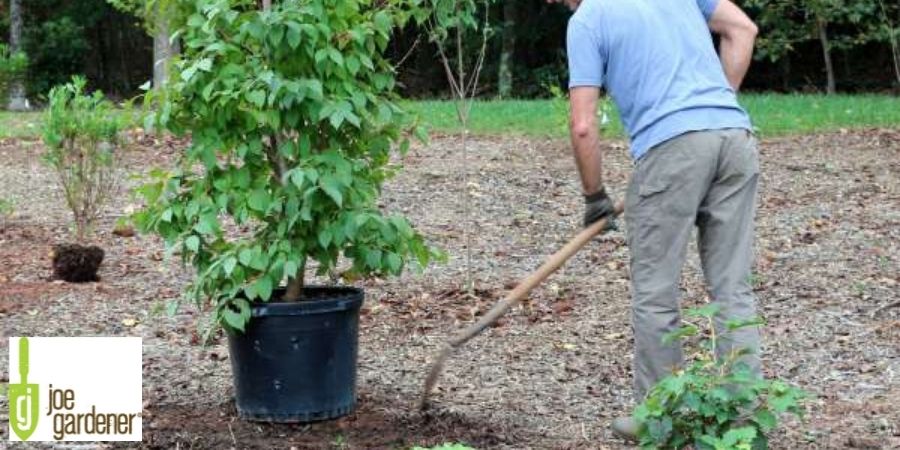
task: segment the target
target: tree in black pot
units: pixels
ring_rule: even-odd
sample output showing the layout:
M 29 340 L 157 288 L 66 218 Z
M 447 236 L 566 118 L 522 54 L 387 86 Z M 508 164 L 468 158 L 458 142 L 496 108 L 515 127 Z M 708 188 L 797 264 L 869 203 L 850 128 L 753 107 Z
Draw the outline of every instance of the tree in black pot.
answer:
M 383 183 L 398 169 L 390 160 L 392 153 L 407 151 L 410 134 L 420 130 L 396 102 L 394 69 L 384 55 L 392 30 L 425 13 L 411 0 L 284 0 L 262 11 L 254 0 L 197 0 L 179 33 L 184 48 L 168 88 L 152 101 L 155 112 L 150 120 L 178 135 L 190 134 L 192 139 L 175 170 L 153 172 L 154 180 L 139 189 L 147 206 L 134 217 L 141 230 L 156 232 L 197 269 L 189 294 L 200 305 L 214 311 L 214 318 L 228 333 L 238 412 L 250 420 L 303 421 L 331 418 L 348 413 L 354 406 L 358 311 L 364 294 L 352 287 L 308 287 L 303 278 L 309 269 L 321 274 L 332 273 L 343 260 L 352 279 L 368 275 L 399 275 L 409 261 L 423 267 L 438 255 L 403 217 L 382 214 L 376 204 Z M 244 234 L 225 233 L 226 223 L 250 231 Z

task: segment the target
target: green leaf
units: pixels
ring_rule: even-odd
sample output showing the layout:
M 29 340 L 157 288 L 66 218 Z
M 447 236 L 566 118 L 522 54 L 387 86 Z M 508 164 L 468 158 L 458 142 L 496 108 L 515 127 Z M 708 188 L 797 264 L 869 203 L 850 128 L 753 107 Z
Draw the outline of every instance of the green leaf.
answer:
M 240 298 L 236 298 L 232 300 L 232 303 L 238 307 L 239 312 L 244 319 L 245 317 L 245 321 L 251 317 L 251 307 L 249 303 L 246 299 Z
M 399 273 L 402 266 L 402 261 L 400 257 L 395 253 L 387 253 L 387 264 L 389 269 L 391 273 Z
M 325 176 L 320 179 L 320 186 L 325 193 L 336 203 L 338 207 L 341 207 L 343 203 L 343 198 L 341 192 L 341 184 L 337 179 L 331 176 Z
M 234 311 L 227 306 L 222 309 L 222 317 L 227 325 L 234 329 L 244 332 L 245 328 L 246 321 L 243 316 L 239 313 Z
M 209 212 L 202 215 L 199 221 L 195 226 L 194 229 L 198 232 L 202 234 L 213 234 L 217 228 L 217 218 L 214 212 Z
M 322 229 L 318 234 L 318 242 L 322 248 L 327 248 L 332 240 L 332 232 L 328 229 Z
M 684 338 L 697 335 L 698 331 L 699 331 L 697 327 L 692 325 L 683 326 L 676 330 L 666 334 L 663 336 L 662 341 L 665 344 L 669 344 L 673 342 L 678 341 Z
M 773 429 L 777 426 L 777 418 L 772 412 L 764 408 L 757 410 L 753 417 L 753 421 L 760 426 L 763 432 L 767 432 Z
M 683 394 L 688 381 L 685 377 L 677 376 L 668 376 L 659 382 L 657 386 L 661 389 L 663 389 L 674 396 L 679 396 Z
M 301 41 L 301 32 L 300 27 L 297 23 L 293 22 L 288 22 L 288 28 L 286 34 L 288 44 L 292 49 L 296 49 L 299 45 Z
M 696 308 L 692 308 L 688 309 L 683 313 L 687 317 L 693 317 L 712 318 L 722 309 L 718 305 L 710 303 L 702 307 Z
M 251 263 L 253 258 L 253 252 L 249 249 L 245 248 L 240 251 L 238 257 L 240 263 L 245 267 L 249 267 Z
M 346 58 L 346 65 L 351 74 L 351 75 L 355 75 L 359 72 L 360 66 L 359 59 L 353 56 L 349 56 L 351 57 Z
M 195 235 L 191 235 L 185 239 L 184 243 L 185 247 L 194 252 L 199 251 L 200 241 L 199 237 Z
M 728 448 L 736 448 L 740 444 L 750 445 L 758 433 L 755 428 L 748 426 L 739 428 L 732 429 L 726 432 L 722 440 L 724 445 Z
M 427 128 L 423 126 L 417 126 L 414 130 L 414 134 L 418 140 L 422 143 L 427 143 L 429 139 L 429 134 Z
M 299 149 L 301 156 L 305 156 L 309 154 L 311 150 L 311 142 L 309 134 L 302 134 L 299 139 Z
M 292 260 L 287 260 L 284 265 L 284 275 L 289 278 L 294 278 L 298 271 L 298 264 Z
M 237 258 L 233 257 L 228 257 L 223 263 L 223 268 L 225 272 L 226 275 L 230 276 L 234 270 L 237 264 Z
M 196 73 L 197 69 L 195 65 L 186 69 L 181 72 L 181 77 L 183 81 L 190 81 Z
M 200 70 L 207 72 L 211 70 L 212 66 L 212 62 L 213 62 L 211 58 L 204 58 L 197 62 L 196 67 Z
M 334 129 L 338 129 L 346 118 L 346 112 L 342 110 L 335 110 L 329 114 L 328 117 L 330 123 Z
M 290 178 L 295 187 L 302 190 L 304 178 L 304 171 L 297 169 L 291 171 Z
M 247 100 L 251 103 L 260 108 L 264 106 L 266 99 L 266 93 L 261 90 L 255 90 L 250 92 L 246 96 Z
M 381 250 L 372 250 L 364 252 L 366 262 L 367 266 L 373 269 L 376 269 L 380 267 L 381 260 L 382 254 Z
M 268 268 L 269 260 L 268 256 L 258 246 L 253 249 L 253 258 L 250 263 L 250 267 L 257 270 L 262 271 L 266 270 Z
M 314 55 L 314 59 L 317 65 L 322 62 L 327 58 L 328 58 L 328 53 L 326 49 L 318 49 Z
M 267 212 L 269 205 L 269 195 L 265 190 L 261 189 L 257 189 L 252 192 L 248 200 L 248 205 L 251 209 L 262 212 Z
M 360 54 L 359 57 L 361 64 L 370 70 L 374 70 L 375 68 L 372 60 L 368 55 L 364 54 Z
M 320 101 L 324 98 L 324 90 L 322 82 L 318 80 L 314 79 L 307 79 L 302 81 L 308 91 L 310 96 L 315 100 Z
M 328 55 L 331 60 L 336 64 L 340 66 L 344 66 L 344 59 L 340 52 L 336 49 L 332 47 L 328 47 Z
M 273 286 L 272 279 L 264 275 L 258 279 L 254 285 L 254 287 L 260 298 L 264 301 L 268 301 L 271 297 Z
M 656 442 L 664 442 L 672 432 L 672 421 L 668 416 L 661 419 L 649 419 L 646 423 L 647 428 L 650 435 Z
M 729 331 L 734 331 L 740 329 L 751 327 L 761 326 L 765 325 L 765 320 L 761 318 L 757 317 L 753 318 L 744 320 L 730 320 L 726 322 L 726 326 Z
M 797 402 L 793 395 L 787 394 L 782 394 L 769 398 L 768 403 L 774 411 L 779 413 L 784 412 L 793 407 L 797 405 Z

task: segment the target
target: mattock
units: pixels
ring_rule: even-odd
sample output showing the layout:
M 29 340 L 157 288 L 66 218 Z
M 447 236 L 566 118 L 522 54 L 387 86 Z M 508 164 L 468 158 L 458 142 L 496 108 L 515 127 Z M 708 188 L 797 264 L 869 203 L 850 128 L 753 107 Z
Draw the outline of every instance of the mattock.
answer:
M 419 407 L 424 410 L 428 407 L 429 396 L 435 385 L 446 361 L 452 352 L 482 332 L 494 323 L 511 308 L 527 297 L 531 290 L 553 273 L 592 239 L 603 231 L 607 223 L 607 219 L 603 219 L 582 230 L 562 248 L 546 260 L 539 268 L 524 279 L 486 314 L 476 323 L 465 329 L 449 341 L 436 357 L 426 379 L 422 396 Z M 616 204 L 614 213 L 617 217 L 624 210 L 624 203 Z

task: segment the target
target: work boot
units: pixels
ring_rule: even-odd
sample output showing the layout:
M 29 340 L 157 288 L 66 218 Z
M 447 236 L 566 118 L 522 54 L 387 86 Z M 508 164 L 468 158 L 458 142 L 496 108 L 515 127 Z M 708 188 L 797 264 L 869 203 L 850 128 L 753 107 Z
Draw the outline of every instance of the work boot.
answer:
M 636 442 L 638 441 L 638 423 L 631 417 L 621 417 L 613 420 L 611 424 L 611 428 L 614 435 L 627 441 Z

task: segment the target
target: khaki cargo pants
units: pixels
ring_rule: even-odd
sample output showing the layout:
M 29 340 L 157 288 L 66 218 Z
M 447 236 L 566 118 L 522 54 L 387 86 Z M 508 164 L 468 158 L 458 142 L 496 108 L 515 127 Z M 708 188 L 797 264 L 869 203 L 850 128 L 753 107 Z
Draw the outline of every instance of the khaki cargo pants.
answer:
M 715 320 L 719 341 L 717 352 L 723 356 L 734 349 L 747 348 L 754 351 L 743 360 L 759 374 L 759 331 L 754 327 L 728 333 L 725 324 L 728 320 L 756 318 L 756 301 L 750 284 L 755 206 L 759 169 L 757 142 L 750 132 L 740 128 L 686 133 L 661 144 L 637 161 L 627 193 L 625 213 L 628 245 L 631 253 L 632 320 L 635 338 L 634 364 L 635 398 L 639 403 L 651 387 L 682 363 L 683 353 L 679 343 L 662 344 L 663 335 L 680 327 L 679 286 L 687 246 L 694 227 L 698 227 L 698 249 L 708 289 L 713 302 L 721 307 Z

